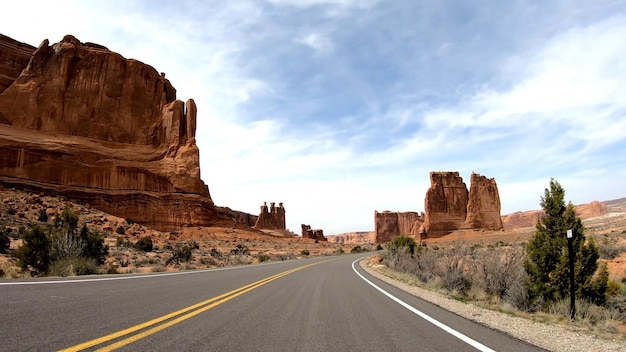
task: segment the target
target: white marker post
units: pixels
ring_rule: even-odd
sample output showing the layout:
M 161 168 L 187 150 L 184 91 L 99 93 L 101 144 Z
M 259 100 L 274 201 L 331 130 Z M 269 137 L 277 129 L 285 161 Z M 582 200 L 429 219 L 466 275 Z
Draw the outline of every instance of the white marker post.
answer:
M 574 259 L 575 257 L 573 251 L 573 233 L 572 229 L 567 229 L 566 235 L 568 242 L 569 271 L 570 287 L 570 317 L 572 321 L 575 320 L 576 309 L 575 306 L 575 287 L 574 264 Z

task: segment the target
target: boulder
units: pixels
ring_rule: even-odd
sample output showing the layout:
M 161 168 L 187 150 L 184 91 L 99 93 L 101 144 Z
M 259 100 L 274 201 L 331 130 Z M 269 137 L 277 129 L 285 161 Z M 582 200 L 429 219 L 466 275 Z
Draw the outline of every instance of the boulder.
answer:
M 207 187 L 200 178 L 199 151 L 195 143 L 195 132 L 197 108 L 191 99 L 185 103 L 176 99 L 176 91 L 167 79 L 152 67 L 134 59 L 127 59 L 97 44 L 83 43 L 69 34 L 58 43 L 50 45 L 47 39 L 24 60 L 30 48 L 6 37 L 0 37 L 0 49 L 3 55 L 0 64 L 0 75 L 8 84 L 0 84 L 0 184 L 63 196 L 115 215 L 164 231 L 186 226 L 207 225 L 218 216 Z

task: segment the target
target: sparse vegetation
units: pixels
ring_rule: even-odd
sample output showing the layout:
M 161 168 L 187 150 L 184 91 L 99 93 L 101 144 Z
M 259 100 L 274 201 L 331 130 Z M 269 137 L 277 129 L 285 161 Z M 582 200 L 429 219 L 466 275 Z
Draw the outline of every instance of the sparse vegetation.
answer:
M 46 223 L 48 220 L 48 215 L 46 210 L 45 209 L 41 209 L 39 212 L 38 219 L 36 219 L 40 222 Z
M 134 246 L 137 249 L 141 251 L 147 252 L 151 252 L 153 249 L 153 242 L 151 237 L 143 237 L 137 241 Z
M 350 252 L 350 253 L 354 254 L 355 253 L 361 253 L 363 250 L 361 246 L 357 245 L 358 246 L 353 247 Z
M 0 253 L 6 253 L 7 251 L 10 247 L 10 236 L 12 232 L 12 229 L 3 226 L 1 227 L 0 228 Z
M 15 255 L 24 271 L 31 270 L 32 274 L 41 275 L 46 274 L 66 276 L 90 274 L 98 271 L 93 269 L 103 263 L 109 249 L 104 244 L 104 237 L 98 233 L 89 231 L 85 224 L 78 232 L 78 216 L 69 208 L 65 208 L 62 213 L 55 216 L 54 225 L 46 228 L 35 226 L 28 230 L 22 229 L 20 235 L 23 241 L 22 245 L 17 249 Z
M 310 252 L 309 251 L 305 249 L 306 250 L 303 250 L 299 253 L 304 256 L 309 256 L 310 254 Z

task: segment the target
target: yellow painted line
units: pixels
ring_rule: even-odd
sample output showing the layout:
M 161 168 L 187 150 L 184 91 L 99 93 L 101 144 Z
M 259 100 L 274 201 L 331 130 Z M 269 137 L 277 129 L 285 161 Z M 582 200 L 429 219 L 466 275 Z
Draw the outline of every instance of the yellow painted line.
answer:
M 153 328 L 97 350 L 98 351 L 111 351 L 146 337 L 190 318 L 250 291 L 277 279 L 308 267 L 328 261 L 323 261 L 302 266 L 271 276 L 204 301 L 179 310 L 120 331 L 61 350 L 58 352 L 71 352 L 80 351 L 121 337 L 149 327 L 180 315 L 181 316 L 168 322 L 157 326 Z M 194 312 L 186 314 L 189 310 Z

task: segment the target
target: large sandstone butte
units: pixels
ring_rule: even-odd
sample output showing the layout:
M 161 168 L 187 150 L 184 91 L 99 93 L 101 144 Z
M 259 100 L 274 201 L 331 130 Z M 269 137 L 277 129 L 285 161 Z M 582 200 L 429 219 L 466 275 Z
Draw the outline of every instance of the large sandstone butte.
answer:
M 385 243 L 391 241 L 392 239 L 401 235 L 406 235 L 414 237 L 418 237 L 420 228 L 424 221 L 424 214 L 419 214 L 416 212 L 395 212 L 385 211 L 381 212 L 375 211 L 375 243 Z
M 494 178 L 489 179 L 473 172 L 471 178 L 471 184 L 469 192 L 458 172 L 430 172 L 431 186 L 426 193 L 425 204 L 425 217 L 424 222 L 419 230 L 420 238 L 435 237 L 447 234 L 453 231 L 467 229 L 502 230 L 503 226 L 500 214 L 501 208 L 497 185 Z
M 134 59 L 127 59 L 100 45 L 82 42 L 69 34 L 52 46 L 46 39 L 36 48 L 0 35 L 0 185 L 61 195 L 124 218 L 129 218 L 160 230 L 170 230 L 185 226 L 210 224 L 217 214 L 207 186 L 200 180 L 199 153 L 195 139 L 197 109 L 193 99 L 184 103 L 176 98 L 176 91 L 167 79 L 152 67 Z

